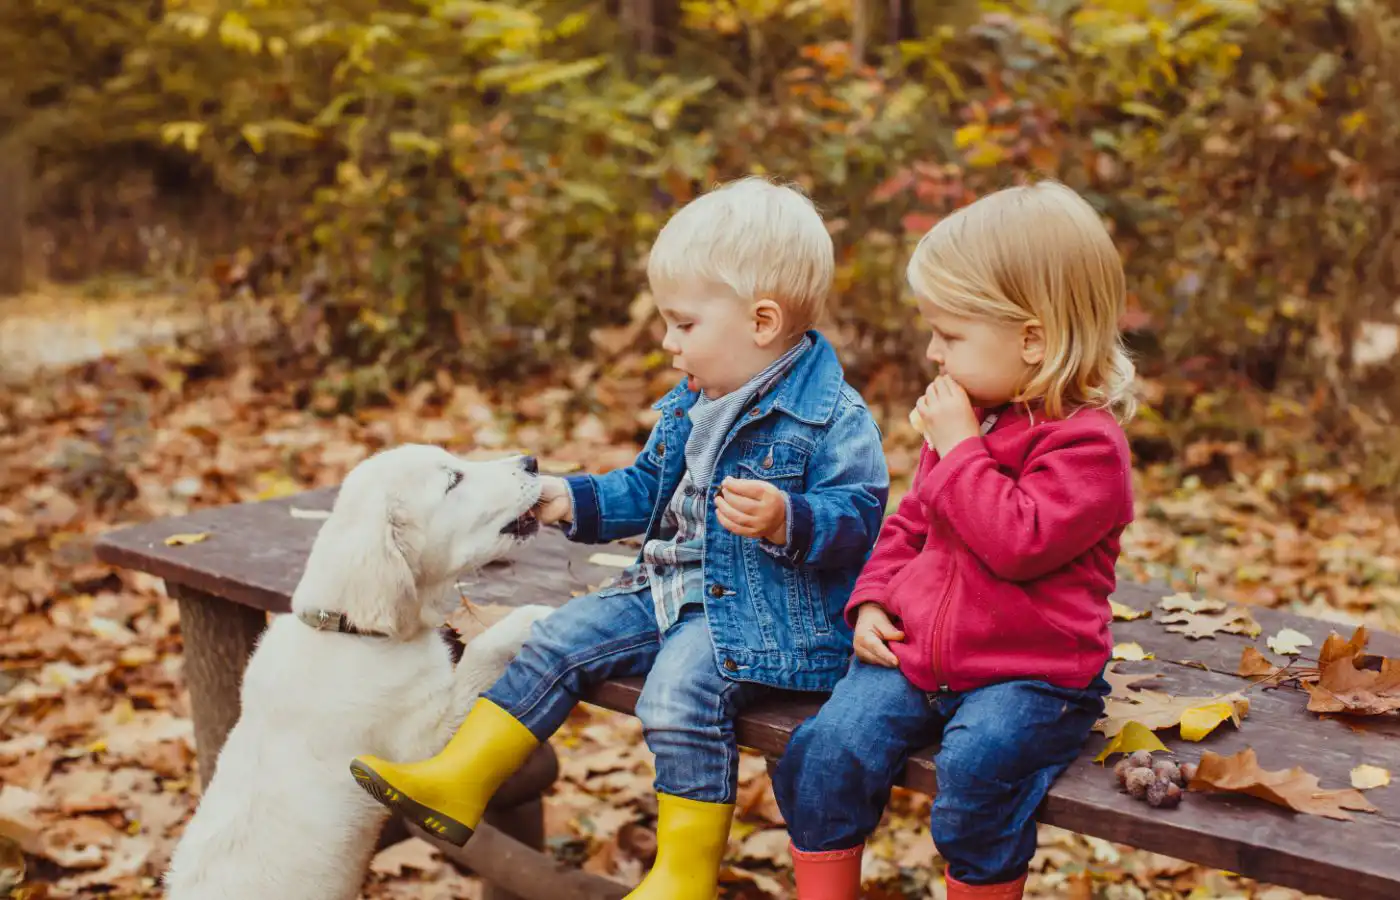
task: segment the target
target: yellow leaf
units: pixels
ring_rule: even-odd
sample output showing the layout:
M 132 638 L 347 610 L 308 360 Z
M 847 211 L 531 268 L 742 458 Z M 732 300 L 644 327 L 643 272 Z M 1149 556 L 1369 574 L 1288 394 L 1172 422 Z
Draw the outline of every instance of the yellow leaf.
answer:
M 1112 613 L 1114 619 L 1124 621 L 1130 621 L 1150 615 L 1150 610 L 1138 610 L 1116 601 L 1109 600 Z
M 161 129 L 162 140 L 166 143 L 181 142 L 187 152 L 194 152 L 197 148 L 199 140 L 205 129 L 205 125 L 199 122 L 191 121 L 179 121 L 164 124 Z
M 611 566 L 621 568 L 625 568 L 631 565 L 636 561 L 634 557 L 629 557 L 618 554 L 600 552 L 592 554 L 588 559 L 588 562 L 595 565 Z
M 1193 741 L 1200 741 L 1225 720 L 1232 719 L 1238 728 L 1239 722 L 1234 706 L 1227 702 L 1217 702 L 1185 710 L 1180 716 L 1180 732 L 1183 739 Z
M 221 43 L 231 48 L 243 50 L 251 54 L 258 54 L 262 48 L 262 36 L 252 28 L 247 19 L 235 10 L 226 13 L 219 26 L 218 32 Z
M 1392 779 L 1389 770 L 1366 764 L 1362 764 L 1354 768 L 1350 774 L 1351 785 L 1355 788 L 1360 790 L 1371 789 L 1388 785 Z
M 1147 652 L 1136 642 L 1117 643 L 1113 648 L 1112 659 L 1128 661 L 1140 661 L 1154 658 L 1153 654 Z
M 1162 111 L 1149 104 L 1138 101 L 1126 101 L 1120 105 L 1120 110 L 1125 113 L 1163 123 L 1167 117 Z
M 1267 643 L 1270 649 L 1275 653 L 1287 655 L 1296 655 L 1301 653 L 1301 648 L 1312 645 L 1314 641 L 1306 635 L 1291 628 L 1285 628 L 1275 635 L 1268 638 Z
M 1094 762 L 1101 762 L 1110 755 L 1116 753 L 1130 754 L 1139 750 L 1146 750 L 1151 752 L 1168 750 L 1151 729 L 1136 721 L 1128 721 L 1095 758 Z
M 964 149 L 983 140 L 986 133 L 986 125 L 979 123 L 973 123 L 961 127 L 955 132 L 954 141 L 957 149 Z
M 168 537 L 164 540 L 165 545 L 170 546 L 182 546 L 201 542 L 207 539 L 210 535 L 206 532 L 190 533 L 175 534 Z

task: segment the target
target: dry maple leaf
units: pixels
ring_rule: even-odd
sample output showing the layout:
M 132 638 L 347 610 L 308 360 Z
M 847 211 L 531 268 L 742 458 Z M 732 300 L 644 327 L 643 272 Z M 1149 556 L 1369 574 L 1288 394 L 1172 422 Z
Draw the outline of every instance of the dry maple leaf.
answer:
M 1254 647 L 1250 646 L 1243 649 L 1237 673 L 1240 677 L 1261 677 L 1272 678 L 1284 669 L 1274 665 L 1259 651 Z
M 1192 639 L 1213 638 L 1217 632 L 1223 631 L 1234 634 L 1255 637 L 1263 630 L 1246 608 L 1237 607 L 1224 612 L 1207 614 L 1181 611 L 1157 620 L 1168 626 L 1167 631 L 1181 634 Z
M 1322 713 L 1344 713 L 1356 715 L 1380 715 L 1400 710 L 1400 660 L 1380 658 L 1378 671 L 1368 668 L 1358 669 L 1353 655 L 1342 655 L 1321 667 L 1315 683 L 1305 683 L 1304 688 L 1311 694 L 1307 710 Z
M 1130 698 L 1136 694 L 1135 688 L 1138 683 L 1153 680 L 1161 677 L 1161 673 L 1143 673 L 1139 674 L 1120 672 L 1115 662 L 1104 673 L 1104 679 L 1111 687 L 1111 695 L 1123 698 Z
M 1239 719 L 1248 715 L 1250 704 L 1248 699 L 1235 693 L 1209 697 L 1176 697 L 1161 691 L 1140 690 L 1127 699 L 1111 696 L 1105 700 L 1105 714 L 1093 728 L 1111 739 L 1130 721 L 1136 721 L 1155 731 L 1182 725 L 1183 737 L 1189 740 L 1198 740 L 1227 718 L 1239 727 Z M 1195 735 L 1188 737 L 1187 731 L 1192 731 Z
M 1163 598 L 1158 605 L 1161 609 L 1170 612 L 1211 613 L 1223 612 L 1227 608 L 1227 604 L 1223 601 L 1202 597 L 1198 598 L 1187 592 L 1180 592 Z
M 1251 795 L 1300 812 L 1346 821 L 1353 820 L 1344 810 L 1376 812 L 1376 808 L 1354 789 L 1321 790 L 1317 777 L 1296 766 L 1290 769 L 1271 771 L 1260 768 L 1255 751 L 1248 748 L 1227 758 L 1207 750 L 1200 759 L 1195 775 L 1188 786 L 1190 790 L 1207 793 L 1239 793 Z

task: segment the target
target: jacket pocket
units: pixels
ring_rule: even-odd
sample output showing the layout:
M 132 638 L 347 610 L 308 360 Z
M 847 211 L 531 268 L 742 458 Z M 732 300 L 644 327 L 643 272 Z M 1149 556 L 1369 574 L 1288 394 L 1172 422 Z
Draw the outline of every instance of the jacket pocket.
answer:
M 741 477 L 769 482 L 790 493 L 801 492 L 804 488 L 811 449 L 792 441 L 752 439 L 743 442 L 742 448 L 743 452 L 738 465 Z

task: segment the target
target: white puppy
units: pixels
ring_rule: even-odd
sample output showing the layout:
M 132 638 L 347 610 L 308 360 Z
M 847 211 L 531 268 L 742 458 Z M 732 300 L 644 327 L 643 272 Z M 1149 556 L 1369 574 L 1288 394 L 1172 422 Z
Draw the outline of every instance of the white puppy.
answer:
M 524 642 L 533 623 L 553 610 L 543 605 L 519 608 L 472 641 L 454 671 L 447 643 L 436 629 L 460 602 L 454 583 L 461 570 L 493 561 L 538 531 L 530 510 L 540 496 L 534 460 L 520 457 L 492 462 L 466 462 L 434 446 L 406 445 L 374 455 L 350 471 L 315 541 L 292 601 L 292 615 L 277 616 L 260 640 L 243 679 L 240 717 L 222 749 L 213 778 L 175 851 L 164 883 L 170 900 L 352 900 L 357 897 L 387 811 L 358 787 L 346 769 L 355 754 L 370 753 L 396 761 L 423 759 L 440 751 L 478 695 L 493 683 Z

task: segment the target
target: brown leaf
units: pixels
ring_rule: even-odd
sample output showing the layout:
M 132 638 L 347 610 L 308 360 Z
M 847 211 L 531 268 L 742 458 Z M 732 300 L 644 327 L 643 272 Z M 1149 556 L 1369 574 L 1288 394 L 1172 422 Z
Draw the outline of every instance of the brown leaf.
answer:
M 1334 712 L 1356 715 L 1380 715 L 1400 710 L 1400 660 L 1381 659 L 1379 671 L 1371 669 L 1357 669 L 1354 655 L 1333 656 L 1329 663 L 1321 668 L 1316 682 L 1303 684 L 1310 695 L 1308 710 L 1321 713 Z
M 1111 687 L 1111 695 L 1123 698 L 1131 698 L 1135 693 L 1134 689 L 1138 683 L 1153 680 L 1161 677 L 1161 673 L 1129 673 L 1119 672 L 1116 662 L 1104 672 L 1104 678 Z
M 1296 766 L 1290 769 L 1271 771 L 1260 768 L 1255 751 L 1248 748 L 1228 757 L 1206 751 L 1201 758 L 1195 775 L 1188 786 L 1190 790 L 1208 793 L 1239 793 L 1251 795 L 1300 812 L 1346 821 L 1353 820 L 1344 810 L 1376 812 L 1376 808 L 1354 789 L 1321 790 L 1317 777 Z
M 1162 617 L 1158 620 L 1167 625 L 1170 632 L 1182 634 L 1191 639 L 1213 638 L 1217 632 L 1224 632 L 1252 637 L 1257 637 L 1263 629 L 1254 619 L 1249 610 L 1243 607 L 1236 607 L 1224 612 L 1207 614 L 1183 611 Z
M 1199 718 L 1191 711 L 1223 704 L 1227 707 L 1223 718 L 1232 718 L 1238 728 L 1238 719 L 1248 715 L 1250 704 L 1248 699 L 1236 693 L 1210 697 L 1176 697 L 1161 691 L 1141 690 L 1126 699 L 1110 696 L 1105 703 L 1105 714 L 1093 728 L 1111 739 L 1129 722 L 1136 721 L 1154 731 L 1179 726 L 1184 715 L 1192 714 L 1191 718 Z M 1212 719 L 1211 728 L 1222 719 Z M 1194 720 L 1191 725 L 1201 727 Z
M 1237 674 L 1243 677 L 1256 677 L 1260 676 L 1271 677 L 1283 670 L 1270 663 L 1266 657 L 1255 648 L 1251 646 L 1245 648 L 1242 653 Z

